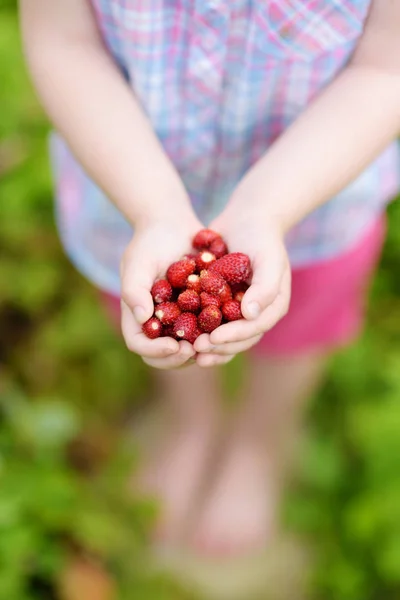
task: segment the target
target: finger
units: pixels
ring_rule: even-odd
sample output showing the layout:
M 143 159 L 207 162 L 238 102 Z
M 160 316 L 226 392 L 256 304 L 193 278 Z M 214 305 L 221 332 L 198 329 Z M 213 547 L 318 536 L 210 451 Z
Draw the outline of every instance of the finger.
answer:
M 222 356 L 235 355 L 245 351 L 256 345 L 260 340 L 263 334 L 259 334 L 259 335 L 249 338 L 243 341 L 237 342 L 233 342 L 216 346 L 210 344 L 207 350 L 202 352 L 205 354 L 219 355 Z
M 209 351 L 213 346 L 210 341 L 210 335 L 205 333 L 199 336 L 196 340 L 194 344 L 194 347 L 197 353 L 204 353 Z
M 142 324 L 150 318 L 154 311 L 154 303 L 150 291 L 155 279 L 157 278 L 157 267 L 153 262 L 146 258 L 146 253 L 141 253 L 137 255 L 136 250 L 132 250 L 124 259 L 121 269 L 122 294 L 122 298 L 126 304 L 133 312 L 137 321 Z
M 234 357 L 234 355 L 223 356 L 219 355 L 207 354 L 198 354 L 196 358 L 197 365 L 203 368 L 207 368 L 226 364 L 230 362 Z
M 193 347 L 189 342 L 184 341 L 179 343 L 179 351 L 175 354 L 165 358 L 145 358 L 143 359 L 146 364 L 154 368 L 163 369 L 163 370 L 180 368 L 180 367 L 191 364 L 196 353 Z
M 258 319 L 254 321 L 240 320 L 225 324 L 219 327 L 210 334 L 210 344 L 215 347 L 230 343 L 242 342 L 248 339 L 253 338 L 266 330 L 264 328 L 265 310 Z
M 241 306 L 243 315 L 245 319 L 252 320 L 257 319 L 265 309 L 274 302 L 279 292 L 284 274 L 287 268 L 287 255 L 283 248 L 279 260 L 271 261 L 269 256 L 265 253 L 256 256 L 253 263 L 253 274 L 251 286 L 244 295 Z
M 142 332 L 140 324 L 136 320 L 132 312 L 125 302 L 121 302 L 121 326 L 124 339 L 129 350 L 142 356 L 142 357 L 157 358 L 165 357 L 179 352 L 179 345 L 177 341 L 169 337 L 159 338 L 152 340 L 146 337 Z

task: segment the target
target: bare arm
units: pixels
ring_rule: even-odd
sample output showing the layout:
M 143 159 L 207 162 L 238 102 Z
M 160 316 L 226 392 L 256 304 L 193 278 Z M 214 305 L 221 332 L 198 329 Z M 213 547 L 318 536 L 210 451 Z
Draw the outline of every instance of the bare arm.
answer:
M 372 9 L 365 32 L 349 65 L 337 79 L 321 94 L 248 172 L 235 190 L 226 209 L 212 225 L 223 233 L 232 249 L 246 251 L 252 259 L 254 273 L 250 289 L 246 292 L 242 304 L 242 311 L 247 320 L 225 324 L 210 335 L 214 355 L 219 351 L 222 355 L 238 353 L 257 342 L 261 334 L 275 325 L 288 309 L 290 297 L 290 267 L 282 235 L 309 213 L 327 201 L 355 178 L 400 133 L 400 0 L 373 0 Z M 199 338 L 195 348 L 199 352 L 207 352 L 209 346 Z
M 147 339 L 141 331 L 141 324 L 153 314 L 153 302 L 149 291 L 154 280 L 165 272 L 167 266 L 190 249 L 190 238 L 200 226 L 192 210 L 189 199 L 176 171 L 163 150 L 137 100 L 103 45 L 88 0 L 20 0 L 22 30 L 28 62 L 38 93 L 49 116 L 85 169 L 135 227 L 135 236 L 127 248 L 121 265 L 122 295 L 122 330 L 129 349 L 141 355 L 148 364 L 161 368 L 177 367 L 186 362 L 193 354 L 193 348 L 186 342 L 177 342 L 171 338 Z
M 20 0 L 22 30 L 27 58 L 36 88 L 50 118 L 88 172 L 131 222 L 140 225 L 155 219 L 168 219 L 173 212 L 180 211 L 191 214 L 191 208 L 185 191 L 176 171 L 163 150 L 133 94 L 103 45 L 88 0 Z
M 400 2 L 396 0 L 374 0 L 364 35 L 350 64 L 343 72 L 281 137 L 266 154 L 247 174 L 236 190 L 229 209 L 245 201 L 247 209 L 250 203 L 268 219 L 276 219 L 285 232 L 310 212 L 331 198 L 355 178 L 400 133 Z

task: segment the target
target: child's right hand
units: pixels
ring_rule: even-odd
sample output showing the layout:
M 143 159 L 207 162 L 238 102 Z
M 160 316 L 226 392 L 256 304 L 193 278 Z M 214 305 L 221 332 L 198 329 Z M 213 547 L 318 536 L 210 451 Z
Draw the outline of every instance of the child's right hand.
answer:
M 122 332 L 128 349 L 140 355 L 147 364 L 155 368 L 166 369 L 176 368 L 182 366 L 194 356 L 195 352 L 192 345 L 184 340 L 180 342 L 168 337 L 150 340 L 142 332 L 142 324 L 152 316 L 154 311 L 154 306 L 150 291 L 153 284 L 156 279 L 164 276 L 169 265 L 191 250 L 191 239 L 203 227 L 193 214 L 185 217 L 174 214 L 174 219 L 146 223 L 146 226 L 136 229 L 134 237 L 125 252 L 121 265 L 122 299 L 121 303 L 122 313 Z

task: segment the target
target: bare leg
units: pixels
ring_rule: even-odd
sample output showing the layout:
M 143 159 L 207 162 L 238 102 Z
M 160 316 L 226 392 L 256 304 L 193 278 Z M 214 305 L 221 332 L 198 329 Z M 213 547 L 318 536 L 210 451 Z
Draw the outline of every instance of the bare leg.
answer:
M 198 522 L 194 525 L 193 542 L 196 550 L 208 555 L 231 556 L 261 549 L 272 536 L 277 524 L 277 509 L 287 460 L 298 432 L 305 403 L 320 383 L 327 358 L 313 353 L 302 356 L 278 359 L 254 357 L 248 371 L 248 377 L 242 393 L 243 401 L 234 418 L 222 466 L 207 498 Z
M 210 455 L 214 447 L 219 420 L 220 400 L 219 387 L 216 370 L 203 370 L 195 365 L 177 370 L 156 372 L 162 416 L 161 438 L 160 442 L 144 465 L 139 477 L 140 484 L 145 491 L 160 500 L 161 513 L 156 533 L 161 540 L 171 543 L 179 541 L 188 516 L 196 499 L 197 493 L 200 489 Z

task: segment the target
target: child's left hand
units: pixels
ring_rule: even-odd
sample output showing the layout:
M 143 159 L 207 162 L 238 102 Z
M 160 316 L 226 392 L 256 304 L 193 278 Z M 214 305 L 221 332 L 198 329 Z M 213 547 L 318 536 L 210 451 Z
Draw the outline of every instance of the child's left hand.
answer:
M 198 353 L 197 362 L 199 366 L 207 367 L 227 363 L 237 354 L 249 349 L 259 341 L 264 333 L 270 329 L 287 313 L 290 301 L 291 283 L 291 271 L 282 233 L 275 221 L 267 222 L 264 214 L 243 214 L 243 207 L 239 210 L 228 209 L 209 226 L 224 237 L 231 251 L 240 251 L 249 255 L 253 268 L 252 284 L 242 300 L 242 311 L 245 319 L 222 325 L 210 334 L 202 334 L 195 343 L 195 349 Z

